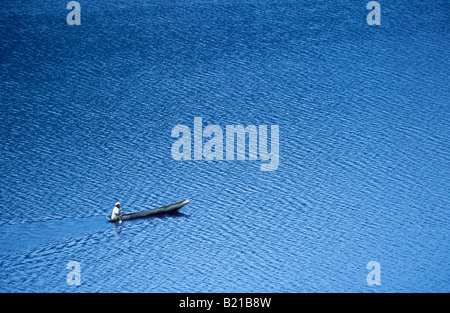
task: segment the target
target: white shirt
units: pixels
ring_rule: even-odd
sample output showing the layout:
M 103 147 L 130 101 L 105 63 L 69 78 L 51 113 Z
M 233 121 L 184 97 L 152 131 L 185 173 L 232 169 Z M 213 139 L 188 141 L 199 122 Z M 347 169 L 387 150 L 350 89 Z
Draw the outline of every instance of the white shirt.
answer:
M 111 220 L 112 219 L 118 218 L 116 217 L 120 215 L 120 211 L 118 207 L 115 206 L 112 212 Z

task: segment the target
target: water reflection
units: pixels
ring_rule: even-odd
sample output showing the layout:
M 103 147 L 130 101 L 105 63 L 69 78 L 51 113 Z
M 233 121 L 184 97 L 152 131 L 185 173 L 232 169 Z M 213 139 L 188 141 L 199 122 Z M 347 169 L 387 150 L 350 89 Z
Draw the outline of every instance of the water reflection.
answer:
M 189 215 L 178 211 L 174 212 L 172 212 L 164 214 L 157 215 L 140 218 L 140 220 L 162 219 L 169 218 L 189 218 Z M 114 222 L 112 228 L 114 232 L 116 240 L 117 239 L 119 239 L 119 236 L 122 230 L 124 223 L 134 223 L 137 221 L 135 220 L 130 220 L 132 221 L 127 221 L 122 223 Z
M 113 228 L 115 235 L 116 240 L 120 239 L 119 238 L 119 237 L 121 230 L 121 225 L 118 223 L 114 223 Z

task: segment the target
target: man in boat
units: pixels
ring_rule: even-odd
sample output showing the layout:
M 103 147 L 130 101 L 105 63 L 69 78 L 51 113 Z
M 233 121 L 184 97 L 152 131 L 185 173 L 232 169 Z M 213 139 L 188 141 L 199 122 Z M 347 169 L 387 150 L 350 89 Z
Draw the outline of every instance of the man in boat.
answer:
M 120 210 L 120 202 L 116 202 L 115 206 L 112 212 L 111 219 L 115 219 L 121 215 Z

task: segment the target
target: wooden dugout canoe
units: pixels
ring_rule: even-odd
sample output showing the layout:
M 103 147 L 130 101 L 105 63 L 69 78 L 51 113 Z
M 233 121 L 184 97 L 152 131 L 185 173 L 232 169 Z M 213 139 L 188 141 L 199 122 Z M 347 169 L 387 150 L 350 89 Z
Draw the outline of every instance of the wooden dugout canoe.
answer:
M 177 202 L 175 203 L 160 207 L 139 212 L 124 214 L 119 218 L 111 219 L 111 215 L 107 216 L 108 221 L 112 222 L 116 222 L 121 220 L 123 221 L 150 216 L 154 215 L 163 214 L 171 212 L 174 212 L 178 210 L 190 202 L 189 200 L 185 200 L 183 201 Z

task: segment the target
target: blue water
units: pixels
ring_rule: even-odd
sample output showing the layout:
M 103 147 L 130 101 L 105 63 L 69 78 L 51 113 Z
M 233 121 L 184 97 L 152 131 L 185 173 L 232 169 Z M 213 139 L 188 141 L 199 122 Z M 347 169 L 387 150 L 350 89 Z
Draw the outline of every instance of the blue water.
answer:
M 175 1 L 114 0 L 81 1 L 81 26 L 67 26 L 65 1 L 1 1 L 0 6 L 0 59 L 1 67 L 0 104 L 0 292 L 450 292 L 450 108 L 449 1 L 381 1 L 381 26 L 368 26 L 366 1 L 197 0 Z M 280 125 L 279 166 L 275 171 L 260 171 L 261 161 L 175 161 L 171 155 L 171 129 L 180 123 L 193 129 L 194 116 L 203 118 L 203 127 L 210 125 Z M 184 199 L 192 201 L 178 213 L 124 222 L 119 226 L 106 222 L 116 200 L 123 203 L 127 213 L 177 202 Z M 366 264 L 375 260 L 381 265 L 381 285 L 368 286 Z M 67 265 L 72 260 L 80 263 L 81 286 L 67 285 Z

